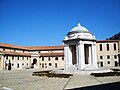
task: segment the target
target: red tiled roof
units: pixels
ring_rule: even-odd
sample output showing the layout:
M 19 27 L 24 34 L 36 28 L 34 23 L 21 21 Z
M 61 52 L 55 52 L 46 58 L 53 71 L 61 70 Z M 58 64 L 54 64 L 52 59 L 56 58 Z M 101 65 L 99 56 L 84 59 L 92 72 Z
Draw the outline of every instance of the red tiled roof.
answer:
M 28 51 L 32 50 L 31 51 L 44 50 L 63 50 L 64 48 L 64 46 L 60 45 L 62 46 L 18 46 L 10 44 L 8 44 L 0 43 L 0 47 L 9 48 L 17 49 L 26 50 L 30 50 Z
M 4 51 L 0 51 L 0 53 L 2 53 L 4 55 L 19 56 L 31 56 L 32 54 L 33 53 L 28 53 L 16 52 L 12 52 Z M 47 57 L 52 56 L 64 56 L 64 53 L 40 53 L 40 56 L 46 57 L 49 56 Z
M 27 50 L 28 49 L 23 46 L 18 46 L 10 44 L 0 43 L 0 47 L 10 48 L 17 49 Z
M 64 46 L 30 46 L 26 47 L 28 50 L 32 50 L 34 51 L 37 50 L 35 51 L 40 50 L 44 50 L 42 51 L 47 50 L 63 50 L 64 48 Z
M 11 52 L 5 51 L 1 51 L 2 54 L 8 55 L 21 56 L 31 56 L 31 53 L 27 53 L 17 52 Z

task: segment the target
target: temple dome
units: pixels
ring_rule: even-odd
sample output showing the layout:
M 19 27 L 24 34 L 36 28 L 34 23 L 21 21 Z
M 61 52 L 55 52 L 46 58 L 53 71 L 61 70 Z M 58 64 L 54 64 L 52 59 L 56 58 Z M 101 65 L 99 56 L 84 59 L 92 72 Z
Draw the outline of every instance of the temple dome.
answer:
M 69 31 L 71 32 L 68 32 L 68 33 L 64 40 L 77 39 L 77 38 L 82 39 L 90 39 L 95 40 L 96 39 L 94 35 L 92 35 L 92 33 L 88 31 L 88 29 L 80 25 L 82 24 L 78 23 L 77 26 L 76 26 Z
M 75 32 L 73 31 L 82 32 L 88 32 L 88 30 L 84 27 L 80 25 L 82 24 L 78 23 L 76 27 L 75 25 L 74 29 L 73 27 L 70 32 Z

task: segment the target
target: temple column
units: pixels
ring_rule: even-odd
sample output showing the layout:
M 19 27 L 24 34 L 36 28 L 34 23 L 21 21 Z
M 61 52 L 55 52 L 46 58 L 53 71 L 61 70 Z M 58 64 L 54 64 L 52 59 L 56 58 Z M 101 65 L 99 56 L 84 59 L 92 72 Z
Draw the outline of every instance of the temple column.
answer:
M 89 62 L 88 60 L 89 65 L 93 65 L 91 64 L 92 56 L 92 49 L 91 51 L 92 47 L 93 46 L 89 45 L 89 60 L 88 58 Z
M 69 47 L 66 43 L 64 46 L 64 57 L 65 61 L 64 59 L 65 63 L 64 64 L 65 70 L 68 70 L 69 64 L 69 52 L 68 54 L 69 50 Z
M 92 66 L 97 68 L 98 66 L 97 65 L 96 52 L 96 42 L 93 42 L 92 47 L 92 57 L 93 55 L 92 59 L 92 63 L 93 65 Z
M 76 63 L 77 67 L 77 71 L 78 70 L 79 64 L 79 49 L 78 45 L 80 44 L 76 45 L 76 53 L 77 65 Z
M 78 56 L 79 62 L 78 69 L 81 70 L 84 68 L 85 64 L 84 59 L 85 61 L 84 56 L 84 43 L 83 45 L 82 41 L 80 41 L 78 47 Z
M 68 46 L 68 58 L 69 66 L 70 68 L 73 64 L 72 63 L 72 47 Z

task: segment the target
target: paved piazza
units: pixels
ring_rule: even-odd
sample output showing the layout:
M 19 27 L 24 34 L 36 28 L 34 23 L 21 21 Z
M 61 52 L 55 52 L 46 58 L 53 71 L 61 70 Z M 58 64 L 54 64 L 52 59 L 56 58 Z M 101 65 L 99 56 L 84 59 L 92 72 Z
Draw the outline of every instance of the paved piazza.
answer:
M 42 69 L 38 70 L 28 69 L 26 70 L 18 70 L 6 71 L 0 70 L 0 90 L 58 90 L 71 89 L 78 88 L 82 90 L 90 90 L 88 89 L 81 89 L 84 87 L 93 86 L 100 85 L 98 84 L 102 85 L 108 83 L 120 82 L 120 78 L 120 76 L 103 77 L 96 77 L 98 78 L 88 75 L 75 75 L 69 78 L 50 78 L 44 77 L 32 76 L 32 72 L 35 71 L 39 71 Z M 120 83 L 119 84 L 117 87 L 118 90 L 120 90 L 119 87 L 120 89 Z M 101 90 L 100 87 L 99 90 Z

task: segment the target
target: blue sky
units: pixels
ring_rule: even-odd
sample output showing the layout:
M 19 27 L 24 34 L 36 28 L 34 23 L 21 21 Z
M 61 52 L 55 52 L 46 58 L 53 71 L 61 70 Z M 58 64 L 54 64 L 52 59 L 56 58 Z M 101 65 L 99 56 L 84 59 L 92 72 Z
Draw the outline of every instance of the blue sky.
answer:
M 63 43 L 62 41 L 67 33 L 75 26 L 77 25 L 78 21 L 78 16 L 79 18 L 79 22 L 84 26 L 91 32 L 96 36 L 97 40 L 104 40 L 109 37 L 110 37 L 119 32 L 120 32 L 120 0 L 0 0 L 0 42 L 5 43 L 18 45 L 27 46 L 37 46 L 58 45 L 62 45 Z

